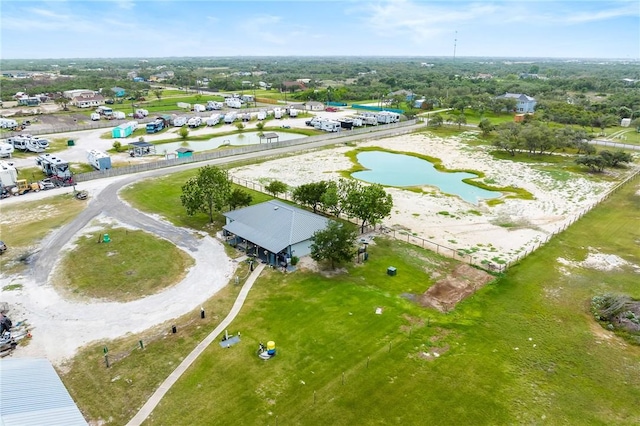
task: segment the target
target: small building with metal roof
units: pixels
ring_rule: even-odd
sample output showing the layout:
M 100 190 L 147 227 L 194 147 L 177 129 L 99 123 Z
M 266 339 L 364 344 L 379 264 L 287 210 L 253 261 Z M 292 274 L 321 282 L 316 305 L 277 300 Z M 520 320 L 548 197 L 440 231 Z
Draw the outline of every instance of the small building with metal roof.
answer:
M 260 143 L 262 143 L 262 139 L 266 139 L 267 143 L 271 143 L 274 139 L 276 143 L 277 142 L 279 141 L 279 136 L 277 133 L 273 132 L 270 132 L 260 135 Z
M 294 256 L 301 257 L 310 254 L 313 234 L 317 231 L 325 229 L 329 223 L 329 219 L 277 200 L 271 200 L 266 202 L 225 213 L 226 223 L 223 227 L 224 232 L 232 244 L 236 244 L 245 249 L 248 255 L 252 255 L 272 265 L 279 264 Z
M 86 421 L 65 387 L 51 363 L 46 359 L 3 359 L 0 363 L 0 386 L 2 397 L 0 408 L 0 425 L 5 426 L 88 426 Z
M 136 142 L 131 142 L 129 145 L 129 153 L 131 157 L 137 157 L 147 155 L 154 155 L 156 152 L 155 145 L 151 143 L 143 141 Z

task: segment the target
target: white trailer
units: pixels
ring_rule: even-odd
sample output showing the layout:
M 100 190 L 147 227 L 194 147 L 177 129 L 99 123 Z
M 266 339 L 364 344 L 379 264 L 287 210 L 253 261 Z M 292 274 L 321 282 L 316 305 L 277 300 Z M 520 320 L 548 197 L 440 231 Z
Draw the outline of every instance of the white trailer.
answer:
M 265 110 L 260 110 L 257 114 L 257 118 L 258 120 L 262 120 L 266 119 L 267 115 L 267 111 Z
M 193 107 L 193 111 L 197 113 L 206 111 L 206 107 L 204 105 L 200 104 L 194 104 Z
M 221 110 L 223 106 L 223 103 L 214 101 L 208 101 L 206 107 L 206 109 L 210 111 L 213 110 Z
M 137 130 L 139 126 L 139 122 L 134 120 L 126 123 L 127 125 L 131 127 L 133 131 Z
M 395 123 L 400 121 L 400 116 L 398 113 L 387 111 L 382 111 L 377 114 L 377 119 L 378 123 L 382 124 L 386 124 Z
M 227 106 L 231 108 L 240 109 L 242 106 L 242 104 L 240 100 L 236 98 L 227 98 L 226 101 Z
M 109 155 L 105 152 L 94 149 L 87 151 L 87 159 L 90 165 L 99 170 L 105 170 L 111 168 L 111 159 Z
M 182 102 L 178 102 L 177 105 L 179 108 L 184 109 L 190 110 L 191 108 L 191 104 L 189 103 Z
M 241 118 L 243 122 L 247 122 L 251 120 L 251 114 L 249 113 L 245 113 L 241 115 Z
M 362 119 L 358 117 L 353 117 L 351 119 L 353 123 L 353 127 L 362 127 L 363 125 L 364 124 Z
M 18 127 L 18 123 L 16 120 L 4 118 L 0 118 L 0 128 L 7 129 L 12 129 Z
M 101 115 L 99 113 L 93 112 L 95 113 L 91 113 L 90 118 L 93 121 L 99 121 L 101 119 Z
M 202 123 L 202 121 L 201 117 L 197 116 L 194 116 L 189 119 L 187 123 L 188 127 L 195 128 L 199 127 Z
M 298 110 L 292 107 L 289 110 L 289 116 L 292 117 L 297 117 L 298 113 Z
M 124 112 L 118 111 L 114 111 L 113 113 L 113 117 L 116 119 L 124 119 L 126 118 L 126 114 Z
M 175 116 L 173 119 L 173 126 L 176 127 L 180 127 L 184 126 L 187 122 L 187 117 L 183 116 Z
M 4 188 L 7 187 L 15 186 L 17 179 L 17 171 L 14 166 L 4 161 L 0 161 L 0 187 Z
M 0 143 L 0 158 L 4 158 L 6 157 L 11 158 L 12 155 L 15 149 L 13 145 L 9 143 L 1 142 Z
M 274 118 L 279 119 L 283 118 L 282 117 L 282 112 L 281 108 L 277 107 L 275 108 L 274 109 Z
M 220 121 L 220 114 L 212 114 L 211 116 L 206 119 L 206 125 L 209 126 L 213 126 L 217 125 Z
M 224 121 L 226 124 L 230 124 L 234 122 L 237 118 L 237 113 L 233 112 L 229 112 L 224 115 Z
M 341 126 L 339 122 L 334 120 L 326 120 L 322 122 L 321 126 L 321 130 L 329 132 L 336 132 L 340 131 Z
M 143 117 L 147 117 L 149 113 L 148 110 L 144 109 L 136 109 L 136 114 Z

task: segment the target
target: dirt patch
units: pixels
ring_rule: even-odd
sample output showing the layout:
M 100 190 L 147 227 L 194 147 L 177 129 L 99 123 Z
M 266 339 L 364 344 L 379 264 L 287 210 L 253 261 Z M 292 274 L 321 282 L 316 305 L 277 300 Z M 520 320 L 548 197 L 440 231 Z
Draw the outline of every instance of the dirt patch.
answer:
M 438 281 L 425 292 L 418 300 L 422 306 L 434 308 L 442 312 L 446 312 L 454 308 L 457 303 L 469 296 L 495 278 L 495 277 L 484 271 L 475 268 L 469 265 L 464 264 L 456 267 L 451 274 Z

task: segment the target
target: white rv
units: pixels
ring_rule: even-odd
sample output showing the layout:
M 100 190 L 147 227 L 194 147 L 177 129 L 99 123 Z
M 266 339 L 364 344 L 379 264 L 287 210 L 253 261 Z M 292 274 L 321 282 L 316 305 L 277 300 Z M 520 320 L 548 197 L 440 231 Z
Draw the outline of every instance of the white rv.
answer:
M 0 161 L 0 187 L 4 188 L 9 187 L 16 185 L 17 177 L 17 171 L 15 167 L 10 163 L 4 161 Z
M 257 114 L 257 118 L 258 120 L 262 120 L 266 119 L 267 115 L 267 111 L 265 110 L 260 110 Z
M 210 111 L 213 110 L 221 110 L 223 106 L 223 103 L 214 101 L 208 101 L 206 107 L 206 109 Z
M 187 117 L 183 116 L 175 116 L 173 119 L 173 126 L 176 127 L 180 127 L 184 126 L 187 122 Z
M 378 123 L 382 124 L 386 124 L 395 123 L 400 121 L 400 116 L 398 113 L 387 111 L 382 111 L 377 114 L 377 119 Z
M 113 113 L 113 117 L 116 119 L 124 119 L 126 118 L 126 114 L 124 112 L 118 111 L 114 111 Z
M 0 118 L 0 128 L 7 129 L 12 129 L 18 127 L 18 124 L 16 120 L 4 118 Z
M 199 116 L 196 116 L 192 117 L 188 120 L 187 125 L 192 128 L 196 128 L 200 126 L 202 124 L 202 120 Z
M 282 117 L 282 112 L 281 108 L 277 107 L 275 108 L 274 109 L 274 118 L 279 119 L 283 118 Z
M 209 126 L 213 126 L 217 125 L 220 121 L 220 114 L 212 114 L 211 116 L 206 119 L 206 125 Z
M 110 156 L 106 153 L 102 151 L 96 150 L 95 149 L 87 151 L 87 159 L 90 165 L 99 170 L 105 170 L 111 168 L 111 160 Z
M 204 105 L 200 104 L 194 104 L 193 107 L 193 111 L 197 113 L 206 111 L 206 107 Z
M 148 110 L 144 109 L 136 109 L 136 110 L 135 114 L 140 116 L 143 117 L 147 117 L 149 113 Z
M 340 131 L 341 126 L 339 122 L 334 120 L 324 120 L 321 125 L 320 129 L 324 131 L 331 132 L 336 132 Z
M 245 113 L 241 115 L 241 118 L 243 122 L 247 122 L 251 120 L 251 114 L 249 113 Z
M 289 110 L 289 116 L 292 117 L 297 117 L 298 113 L 298 110 L 292 107 Z
M 227 98 L 225 102 L 226 102 L 227 106 L 231 108 L 240 109 L 242 106 L 242 104 L 240 100 L 236 98 Z
M 190 110 L 191 108 L 191 104 L 183 102 L 178 102 L 177 105 L 179 108 L 184 109 Z
M 13 153 L 15 148 L 12 144 L 3 142 L 0 142 L 0 158 L 8 157 L 10 158 L 11 157 Z
M 99 121 L 101 118 L 100 114 L 99 114 L 95 112 L 90 114 L 90 119 L 93 121 Z
M 229 112 L 224 115 L 224 121 L 226 124 L 230 124 L 234 122 L 237 118 L 237 113 L 233 112 Z

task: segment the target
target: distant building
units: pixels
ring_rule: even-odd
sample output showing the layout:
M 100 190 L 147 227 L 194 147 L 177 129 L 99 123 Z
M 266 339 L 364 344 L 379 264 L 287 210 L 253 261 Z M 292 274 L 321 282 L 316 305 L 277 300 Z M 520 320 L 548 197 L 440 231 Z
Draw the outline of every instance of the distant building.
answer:
M 79 108 L 85 108 L 96 107 L 104 104 L 105 99 L 101 94 L 90 91 L 85 91 L 78 93 L 70 98 L 71 100 L 70 104 L 75 106 Z
M 314 101 L 309 101 L 305 103 L 305 109 L 311 111 L 323 111 L 324 109 L 324 104 L 320 102 Z
M 114 87 L 110 89 L 113 94 L 117 97 L 124 97 L 126 92 L 127 91 L 123 88 L 119 87 Z
M 302 83 L 298 81 L 283 81 L 282 86 L 283 90 L 295 91 L 296 90 L 306 90 L 306 86 Z
M 497 99 L 514 99 L 517 101 L 516 108 L 516 112 L 521 113 L 533 113 L 535 109 L 537 102 L 534 98 L 524 94 L 506 93 L 497 97 Z

